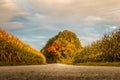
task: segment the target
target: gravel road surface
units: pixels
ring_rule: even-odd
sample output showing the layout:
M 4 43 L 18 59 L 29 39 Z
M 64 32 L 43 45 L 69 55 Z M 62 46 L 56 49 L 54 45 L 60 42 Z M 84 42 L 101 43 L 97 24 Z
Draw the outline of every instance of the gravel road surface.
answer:
M 21 66 L 1 66 L 0 69 L 0 80 L 120 80 L 120 67 L 109 67 L 103 66 L 105 67 L 101 66 L 77 66 L 73 65 L 57 64 L 49 64 L 47 65 L 37 65 Z

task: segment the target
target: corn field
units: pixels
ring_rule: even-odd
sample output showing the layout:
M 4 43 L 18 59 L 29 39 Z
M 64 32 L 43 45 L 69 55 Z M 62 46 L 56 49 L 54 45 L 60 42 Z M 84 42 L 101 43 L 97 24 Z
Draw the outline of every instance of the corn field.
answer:
M 8 64 L 12 65 L 17 64 L 40 64 L 45 63 L 45 57 L 38 51 L 32 48 L 28 45 L 24 43 L 17 38 L 10 34 L 9 34 L 1 29 L 0 30 L 0 65 Z
M 77 54 L 74 59 L 75 64 L 76 63 L 85 62 L 116 62 L 120 61 L 120 29 L 117 31 L 113 32 L 109 34 L 105 34 L 102 39 L 98 40 L 97 41 L 92 43 L 92 44 L 85 47 L 84 48 L 81 52 L 77 53 Z

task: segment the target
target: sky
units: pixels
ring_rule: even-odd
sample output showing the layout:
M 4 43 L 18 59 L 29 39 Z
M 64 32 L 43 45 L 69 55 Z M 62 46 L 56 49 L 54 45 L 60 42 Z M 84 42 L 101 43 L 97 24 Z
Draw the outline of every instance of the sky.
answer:
M 24 42 L 25 42 L 30 45 L 34 48 L 38 50 L 40 50 L 46 43 L 51 37 L 53 37 L 58 34 L 58 32 L 65 30 L 69 30 L 75 33 L 78 37 L 83 46 L 85 46 L 101 38 L 106 33 L 108 33 L 117 29 L 120 28 L 120 0 L 0 0 L 0 27 L 4 30 L 14 35 Z

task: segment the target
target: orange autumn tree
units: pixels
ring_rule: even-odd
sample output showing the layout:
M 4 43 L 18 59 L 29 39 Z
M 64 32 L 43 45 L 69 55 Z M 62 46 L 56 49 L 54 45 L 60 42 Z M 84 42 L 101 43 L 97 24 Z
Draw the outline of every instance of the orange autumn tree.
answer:
M 67 30 L 62 31 L 64 32 L 59 32 L 58 35 L 57 35 L 54 37 L 50 39 L 49 39 L 47 43 L 43 49 L 41 49 L 41 51 L 46 57 L 47 62 L 50 63 L 72 63 L 74 55 L 76 54 L 76 52 L 81 50 L 82 48 L 81 44 L 79 40 L 76 35 L 72 32 Z

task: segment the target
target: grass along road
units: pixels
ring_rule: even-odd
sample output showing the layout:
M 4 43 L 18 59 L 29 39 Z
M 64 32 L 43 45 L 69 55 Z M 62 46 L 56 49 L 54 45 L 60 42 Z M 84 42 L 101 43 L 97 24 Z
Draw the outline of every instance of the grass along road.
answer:
M 0 69 L 0 80 L 120 80 L 120 67 L 115 67 L 99 66 L 77 66 L 73 65 L 57 64 L 49 64 L 47 65 L 37 65 L 21 66 L 1 66 Z

